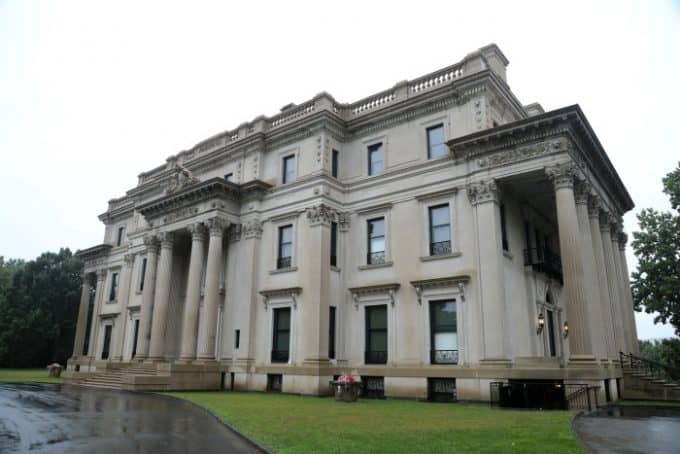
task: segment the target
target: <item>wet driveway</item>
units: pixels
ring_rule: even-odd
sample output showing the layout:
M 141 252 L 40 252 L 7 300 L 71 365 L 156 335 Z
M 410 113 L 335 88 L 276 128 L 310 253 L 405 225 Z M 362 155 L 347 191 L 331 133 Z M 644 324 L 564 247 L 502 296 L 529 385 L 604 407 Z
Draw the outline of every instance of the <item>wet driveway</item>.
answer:
M 136 453 L 235 452 L 256 452 L 252 445 L 225 427 L 211 415 L 190 403 L 177 399 L 151 394 L 101 390 L 58 384 L 22 384 L 0 383 L 0 452 L 61 452 Z
M 573 429 L 579 439 L 590 453 L 661 453 L 677 454 L 680 450 L 680 407 L 643 407 L 621 406 L 602 409 L 585 416 L 579 416 L 574 420 Z

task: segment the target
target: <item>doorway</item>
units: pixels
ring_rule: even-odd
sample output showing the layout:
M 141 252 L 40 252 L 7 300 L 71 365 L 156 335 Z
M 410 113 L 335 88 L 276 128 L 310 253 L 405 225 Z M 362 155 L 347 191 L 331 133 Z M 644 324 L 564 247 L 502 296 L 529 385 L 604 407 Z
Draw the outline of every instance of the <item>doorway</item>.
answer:
M 108 359 L 109 357 L 111 339 L 112 329 L 112 325 L 105 325 L 104 338 L 103 346 L 102 348 L 101 359 L 104 360 Z

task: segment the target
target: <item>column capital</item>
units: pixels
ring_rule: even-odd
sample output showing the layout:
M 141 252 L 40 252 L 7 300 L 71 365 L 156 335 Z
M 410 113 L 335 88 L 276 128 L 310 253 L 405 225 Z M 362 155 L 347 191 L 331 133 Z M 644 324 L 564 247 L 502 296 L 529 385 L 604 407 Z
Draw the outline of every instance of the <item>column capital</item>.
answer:
M 307 209 L 307 218 L 310 226 L 314 226 L 323 225 L 330 226 L 331 222 L 334 222 L 337 217 L 337 211 L 334 209 L 322 203 L 308 208 Z
M 549 180 L 553 183 L 555 190 L 563 188 L 573 188 L 574 184 L 574 180 L 578 173 L 578 169 L 573 162 L 569 162 L 565 163 L 559 164 L 553 166 L 547 167 L 544 169 Z
M 187 228 L 187 230 L 191 235 L 193 241 L 204 241 L 205 239 L 206 228 L 204 224 L 199 222 L 190 224 Z
M 98 282 L 101 282 L 105 280 L 107 274 L 107 270 L 103 269 L 101 269 L 96 271 L 97 279 Z
M 604 232 L 604 231 L 611 232 L 614 218 L 609 212 L 605 210 L 601 210 L 599 216 L 600 230 Z
M 174 234 L 171 232 L 166 232 L 168 231 L 164 232 L 160 232 L 158 236 L 160 241 L 161 247 L 162 248 L 172 248 L 174 241 Z
M 131 266 L 134 261 L 135 254 L 133 253 L 128 253 L 123 256 L 124 261 L 124 265 L 129 267 L 130 266 Z
M 258 219 L 253 219 L 248 221 L 243 225 L 242 229 L 244 234 L 244 238 L 248 239 L 251 238 L 257 238 L 257 239 L 261 238 L 263 230 L 262 226 L 262 222 Z
M 588 204 L 591 190 L 591 186 L 588 182 L 584 180 L 577 179 L 574 185 L 574 189 L 575 203 L 578 204 Z
M 209 231 L 210 236 L 222 236 L 224 229 L 228 228 L 228 223 L 220 218 L 216 217 L 208 220 L 205 223 Z
M 619 248 L 621 251 L 625 251 L 627 242 L 628 240 L 628 236 L 625 232 L 621 231 L 618 234 L 618 240 Z
M 228 230 L 228 237 L 230 242 L 235 242 L 240 240 L 241 238 L 242 227 L 241 224 L 231 224 L 231 225 Z
M 144 235 L 143 240 L 145 247 L 146 245 L 147 251 L 152 249 L 155 253 L 157 251 L 158 243 L 158 239 L 155 235 L 147 234 L 148 235 Z
M 349 212 L 337 212 L 337 221 L 339 226 L 339 230 L 344 232 L 349 231 L 351 224 L 351 217 Z
M 588 212 L 590 218 L 599 218 L 600 214 L 601 206 L 601 202 L 599 196 L 591 194 L 588 200 Z
M 471 204 L 474 205 L 485 202 L 494 202 L 498 203 L 499 199 L 499 189 L 495 180 L 491 179 L 492 180 L 474 182 L 467 185 L 467 193 Z

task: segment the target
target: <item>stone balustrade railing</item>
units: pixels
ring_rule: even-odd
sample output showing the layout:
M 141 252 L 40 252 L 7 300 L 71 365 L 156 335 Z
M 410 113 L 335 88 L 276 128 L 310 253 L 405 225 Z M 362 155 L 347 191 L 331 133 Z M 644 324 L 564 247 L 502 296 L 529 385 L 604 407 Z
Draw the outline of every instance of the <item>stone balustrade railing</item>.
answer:
M 409 94 L 416 94 L 451 82 L 463 76 L 464 74 L 464 69 L 462 64 L 456 64 L 443 69 L 418 78 L 409 83 Z

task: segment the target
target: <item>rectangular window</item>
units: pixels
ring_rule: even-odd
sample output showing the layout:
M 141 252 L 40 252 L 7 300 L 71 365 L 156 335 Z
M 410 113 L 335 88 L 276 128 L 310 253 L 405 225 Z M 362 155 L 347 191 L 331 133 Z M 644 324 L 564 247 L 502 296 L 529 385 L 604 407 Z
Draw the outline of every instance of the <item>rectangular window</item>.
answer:
M 372 145 L 368 147 L 368 174 L 371 175 L 384 171 L 384 169 L 383 143 L 378 143 Z
M 366 398 L 370 398 L 379 399 L 384 398 L 384 377 L 361 376 L 361 380 L 364 385 L 362 391 L 362 397 Z
M 547 330 L 549 349 L 549 356 L 553 357 L 556 356 L 556 344 L 555 331 L 553 311 L 547 309 L 547 318 L 546 322 L 547 326 Z
M 234 344 L 234 348 L 237 349 L 239 348 L 240 344 L 240 329 L 236 329 L 235 331 Z
M 102 361 L 109 358 L 111 338 L 112 334 L 112 325 L 106 325 L 105 327 L 103 343 L 101 357 Z
M 278 269 L 288 268 L 292 266 L 292 233 L 293 229 L 291 224 L 285 226 L 279 227 L 278 249 L 277 268 Z
M 335 359 L 336 355 L 335 354 L 336 320 L 336 307 L 330 305 L 329 312 L 329 354 L 328 352 L 329 359 Z
M 452 250 L 451 245 L 451 234 L 450 225 L 449 204 L 444 204 L 442 205 L 434 206 L 429 208 L 430 240 L 430 255 L 433 256 L 437 255 L 450 254 Z
M 337 223 L 332 221 L 331 226 L 331 236 L 330 265 L 332 266 L 337 266 Z
M 339 164 L 339 154 L 338 150 L 333 149 L 332 152 L 332 160 L 331 171 L 332 177 L 337 178 L 338 178 L 339 170 L 338 168 Z
M 267 392 L 273 392 L 280 393 L 282 390 L 282 374 L 267 374 Z
M 139 331 L 139 326 L 140 320 L 135 318 L 134 327 L 133 344 L 131 357 L 134 359 L 136 355 L 137 346 Z
M 141 271 L 140 275 L 139 286 L 139 291 L 142 292 L 144 288 L 145 275 L 146 271 L 147 262 L 147 258 L 145 256 L 142 261 Z
M 444 133 L 444 127 L 442 123 L 438 125 L 434 126 L 427 129 L 428 159 L 432 159 L 441 157 L 446 155 L 446 149 Z
M 505 252 L 509 250 L 508 244 L 506 222 L 505 205 L 501 203 L 500 208 L 500 218 L 501 226 L 502 244 L 502 248 Z
M 434 301 L 430 302 L 430 318 L 431 364 L 458 364 L 457 333 L 457 323 L 456 304 L 455 300 L 445 300 L 443 301 Z
M 387 347 L 388 339 L 387 312 L 387 305 L 378 305 L 376 306 L 368 306 L 365 308 L 366 324 L 366 341 L 365 364 L 386 364 L 388 351 Z
M 289 183 L 295 180 L 295 158 L 294 154 L 283 158 L 282 181 L 283 184 Z
M 367 264 L 381 264 L 385 263 L 385 222 L 384 217 L 373 219 L 367 221 Z
M 124 227 L 119 227 L 118 230 L 117 237 L 116 246 L 121 246 L 122 244 L 124 232 Z
M 455 378 L 428 378 L 428 400 L 436 402 L 454 402 L 457 400 L 456 385 Z
M 118 287 L 118 273 L 112 273 L 109 301 L 112 301 L 116 299 Z
M 291 308 L 279 308 L 273 310 L 274 323 L 273 332 L 273 340 L 271 356 L 271 362 L 275 363 L 288 362 L 289 358 L 290 325 Z
M 233 173 L 229 173 L 224 176 L 225 180 L 229 182 L 233 182 L 234 181 L 234 177 Z

